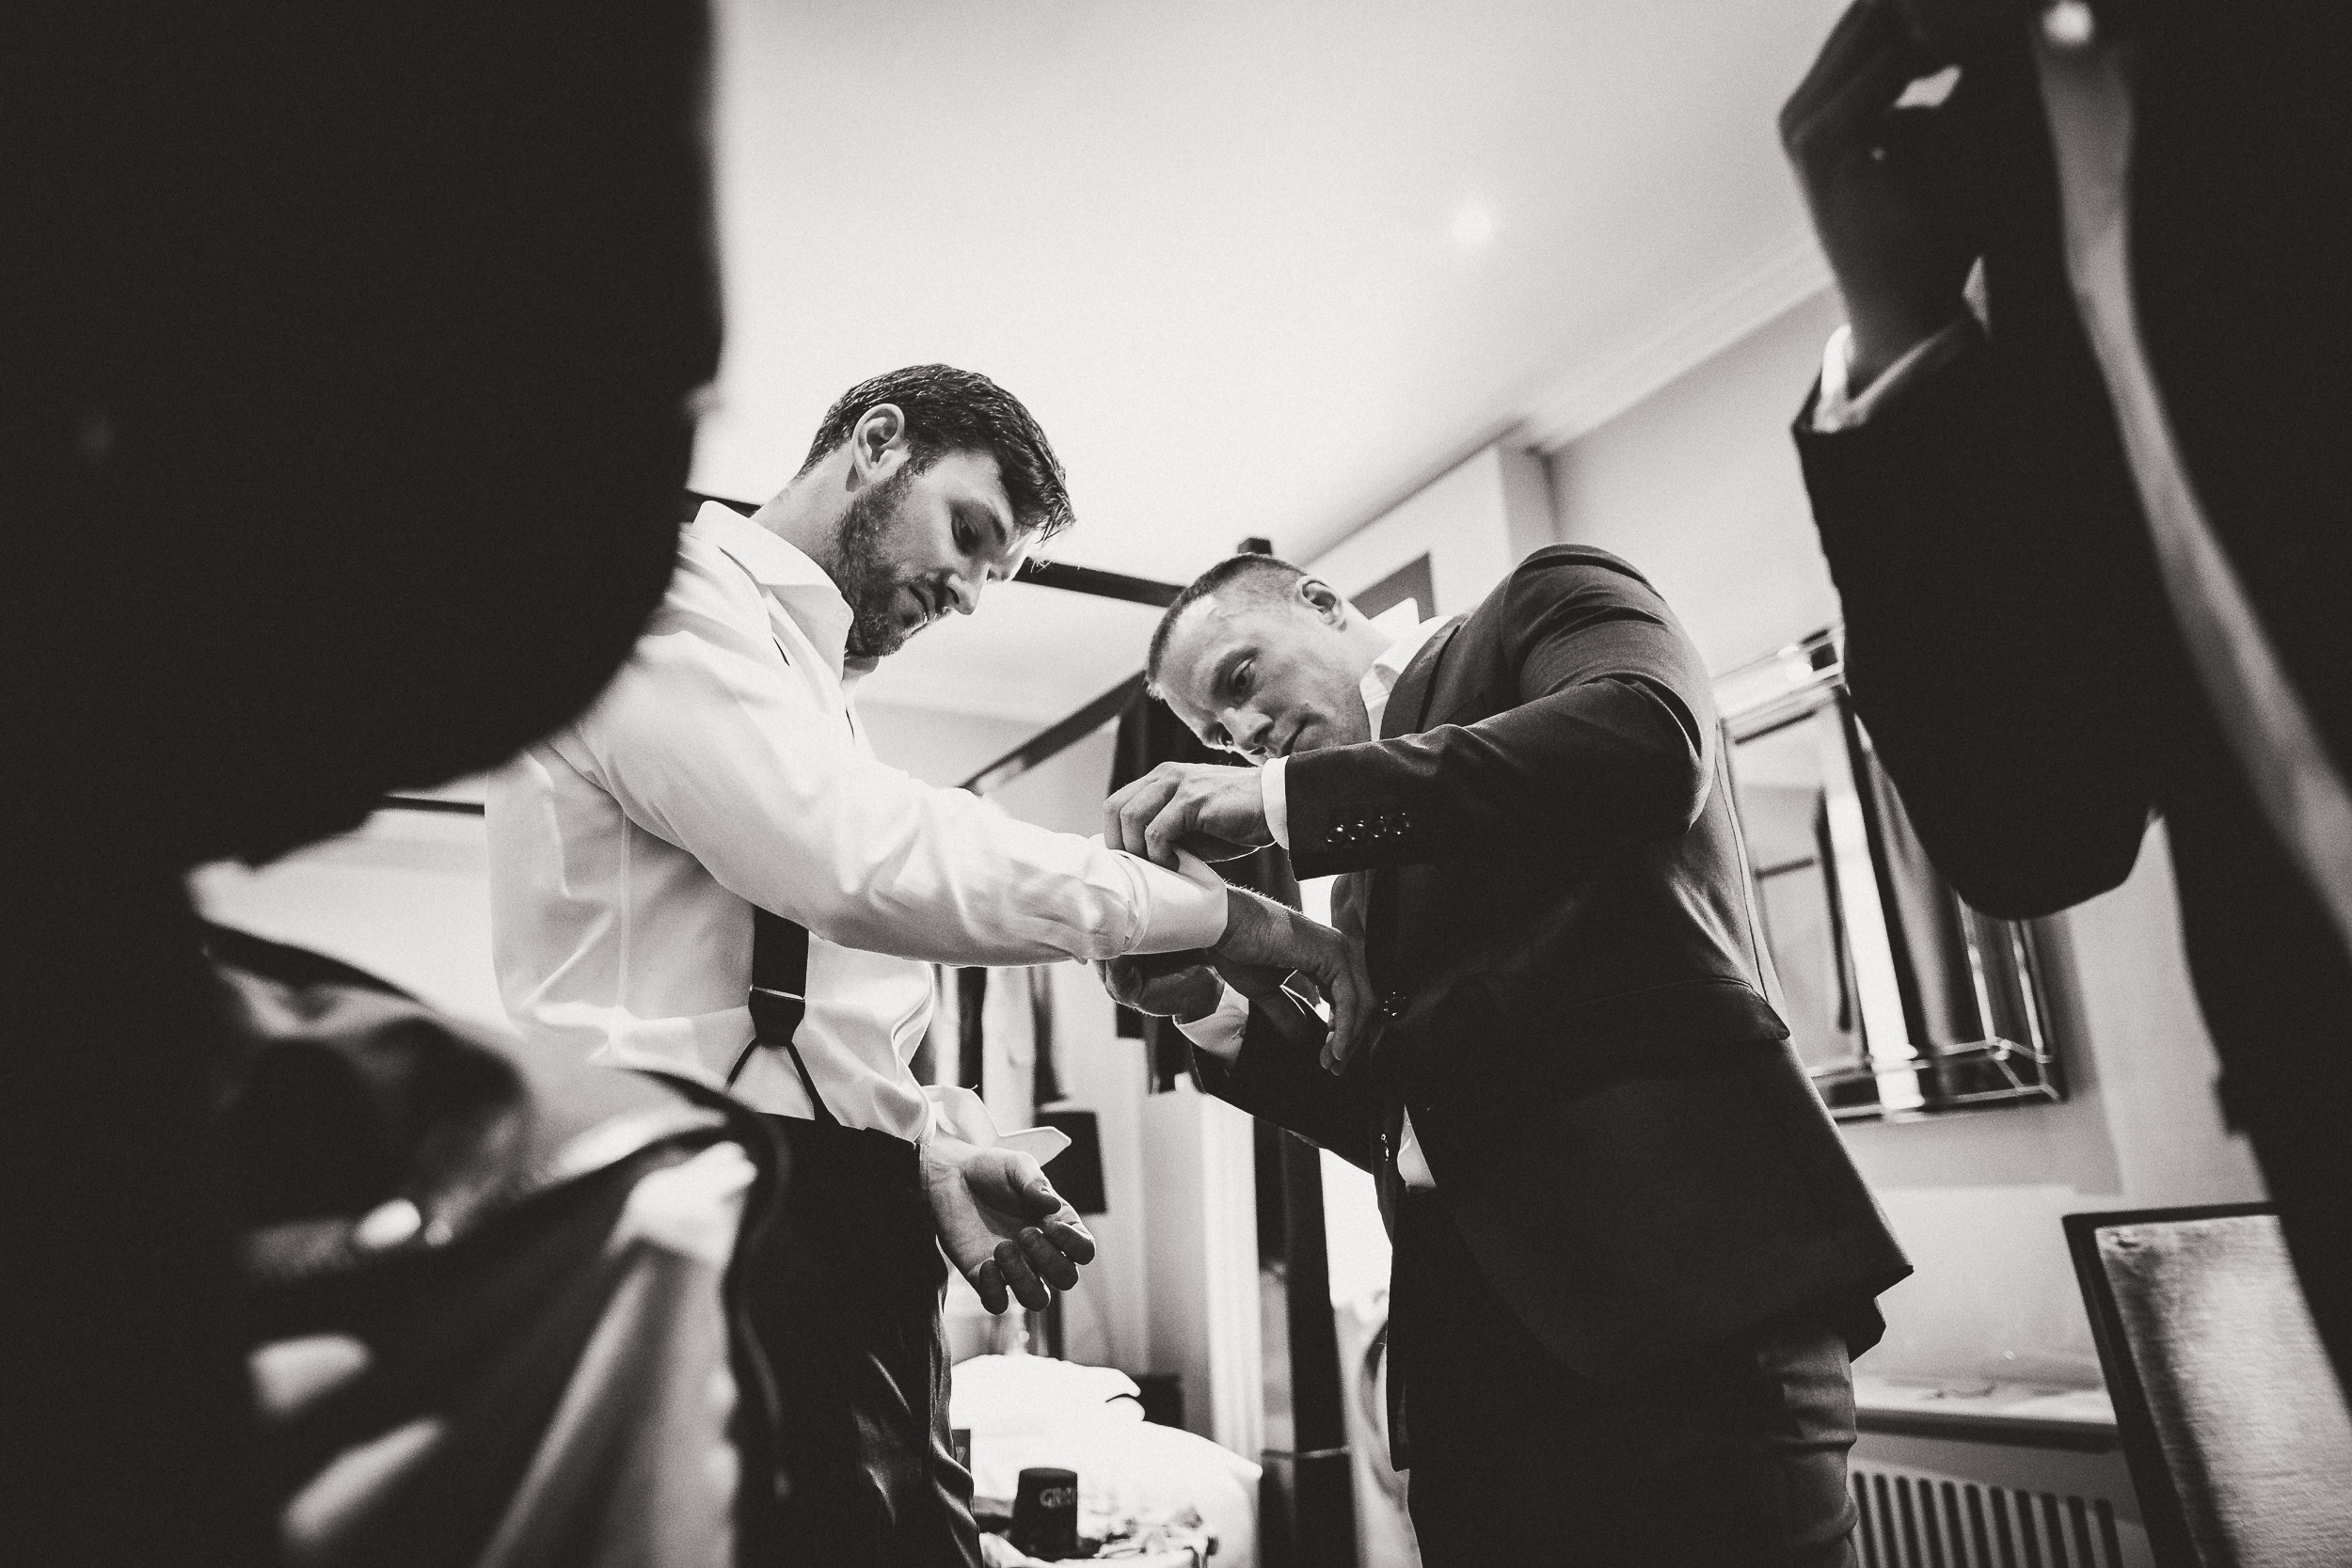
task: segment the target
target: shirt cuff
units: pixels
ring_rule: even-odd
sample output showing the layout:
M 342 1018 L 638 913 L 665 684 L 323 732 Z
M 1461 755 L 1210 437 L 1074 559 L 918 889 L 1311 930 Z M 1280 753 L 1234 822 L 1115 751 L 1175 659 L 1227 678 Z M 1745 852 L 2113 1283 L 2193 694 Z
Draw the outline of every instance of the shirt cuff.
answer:
M 1237 1059 L 1244 1042 L 1249 1013 L 1248 999 L 1230 985 L 1225 985 L 1218 1007 L 1197 1021 L 1176 1021 L 1177 1030 L 1196 1047 L 1229 1064 Z
M 1192 860 L 1184 872 L 1171 871 L 1138 857 L 1122 854 L 1119 857 L 1133 880 L 1142 918 L 1135 940 L 1124 951 L 1142 955 L 1213 947 L 1223 939 L 1228 918 L 1227 884 L 1208 866 Z
M 1929 374 L 1960 355 L 1974 334 L 1974 316 L 1964 313 L 1940 331 L 1918 342 L 1879 374 L 1859 395 L 1851 395 L 1851 326 L 1843 325 L 1833 333 L 1825 348 L 1819 393 L 1814 409 L 1813 429 L 1818 434 L 1833 434 L 1861 425 L 1883 402 L 1899 395 L 1905 387 Z
M 1291 847 L 1290 827 L 1288 817 L 1286 782 L 1287 757 L 1277 757 L 1266 762 L 1260 770 L 1263 812 L 1269 832 L 1276 843 L 1286 850 Z

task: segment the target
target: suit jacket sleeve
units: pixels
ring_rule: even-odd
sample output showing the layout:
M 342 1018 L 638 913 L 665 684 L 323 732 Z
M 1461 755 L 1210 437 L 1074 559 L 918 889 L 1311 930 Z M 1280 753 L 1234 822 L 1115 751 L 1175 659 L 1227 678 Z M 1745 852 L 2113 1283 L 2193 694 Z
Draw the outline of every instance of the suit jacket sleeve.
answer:
M 1286 766 L 1293 863 L 1302 878 L 1391 864 L 1429 863 L 1508 843 L 1540 828 L 1549 840 L 1594 852 L 1687 832 L 1706 801 L 1713 736 L 1698 716 L 1709 712 L 1705 669 L 1654 591 L 1628 569 L 1595 561 L 1589 553 L 1553 547 L 1531 554 L 1500 590 L 1503 658 L 1517 684 L 1489 717 L 1386 740 L 1297 754 Z
M 1375 1175 L 1379 1168 L 1376 1111 L 1370 1086 L 1369 1064 L 1360 1062 L 1336 1078 L 1317 1065 L 1323 1022 L 1283 999 L 1268 1002 L 1253 999 L 1242 1048 L 1230 1064 L 1204 1051 L 1193 1050 L 1194 1076 L 1201 1089 L 1334 1152 Z
M 1795 434 L 1821 542 L 1845 607 L 1847 674 L 1855 704 L 1934 862 L 1966 900 L 1991 914 L 2015 918 L 2046 913 L 2117 885 L 2132 867 L 2154 798 L 2155 694 L 2172 685 L 2176 651 L 2115 424 L 2079 330 L 2053 310 L 2025 330 L 1979 339 L 1960 358 L 1883 404 L 1866 423 L 1829 436 L 1813 432 L 1809 399 Z M 1995 334 L 2005 319 L 1995 292 Z

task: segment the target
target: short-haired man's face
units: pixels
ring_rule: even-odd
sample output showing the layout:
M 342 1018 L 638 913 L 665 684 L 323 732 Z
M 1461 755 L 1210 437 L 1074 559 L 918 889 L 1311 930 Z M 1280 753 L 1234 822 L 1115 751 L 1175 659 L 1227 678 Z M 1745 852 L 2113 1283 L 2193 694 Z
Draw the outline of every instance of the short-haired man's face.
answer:
M 1291 593 L 1266 598 L 1247 590 L 1208 595 L 1186 610 L 1172 629 L 1161 657 L 1157 685 L 1163 699 L 1204 744 L 1239 752 L 1257 765 L 1278 756 L 1372 739 L 1359 688 L 1368 661 L 1343 633 L 1346 604 L 1316 578 L 1302 579 Z
M 915 633 L 950 610 L 971 614 L 988 582 L 1015 574 L 1035 536 L 1018 526 L 993 456 L 982 451 L 947 452 L 918 472 L 905 466 L 851 498 L 842 520 L 834 579 L 853 610 L 847 649 L 851 657 L 872 658 L 897 652 Z

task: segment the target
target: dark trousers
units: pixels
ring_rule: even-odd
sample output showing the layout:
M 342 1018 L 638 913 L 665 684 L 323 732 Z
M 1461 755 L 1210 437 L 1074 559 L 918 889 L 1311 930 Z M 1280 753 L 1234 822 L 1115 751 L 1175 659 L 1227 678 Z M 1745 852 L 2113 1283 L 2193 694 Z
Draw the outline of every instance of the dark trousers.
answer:
M 948 1358 L 939 1313 L 946 1271 L 913 1145 L 880 1132 L 771 1116 L 788 1148 L 789 1169 L 783 1216 L 741 1267 L 747 1305 L 775 1377 L 782 1424 L 780 1462 L 789 1482 L 772 1560 L 783 1568 L 975 1568 L 980 1561 L 968 1472 L 952 1456 L 948 1429 Z
M 1403 1421 L 1409 1444 L 1408 1504 L 1424 1563 L 1433 1568 L 1525 1562 L 1581 1568 L 1851 1568 L 1853 1513 L 1845 1464 L 1855 1434 L 1848 1346 L 1828 1314 L 1793 1316 L 1742 1334 L 1620 1385 L 1591 1381 L 1554 1360 L 1486 1282 L 1434 1195 L 1411 1194 L 1398 1214 L 1391 1331 L 1391 1376 L 1403 1380 Z

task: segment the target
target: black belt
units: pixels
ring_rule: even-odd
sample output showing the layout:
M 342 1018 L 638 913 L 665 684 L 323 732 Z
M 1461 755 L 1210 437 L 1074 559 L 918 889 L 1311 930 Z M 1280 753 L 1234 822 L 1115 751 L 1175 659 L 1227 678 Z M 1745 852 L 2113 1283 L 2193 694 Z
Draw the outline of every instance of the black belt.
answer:
M 811 1102 L 814 1118 L 822 1124 L 840 1125 L 820 1096 L 793 1037 L 805 1016 L 809 931 L 805 927 L 755 906 L 752 971 L 747 1001 L 755 1034 L 739 1055 L 725 1080 L 730 1087 L 737 1082 L 755 1052 L 763 1048 L 781 1050 L 788 1055 Z

